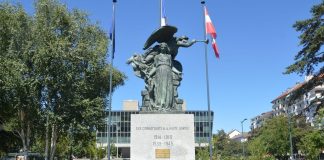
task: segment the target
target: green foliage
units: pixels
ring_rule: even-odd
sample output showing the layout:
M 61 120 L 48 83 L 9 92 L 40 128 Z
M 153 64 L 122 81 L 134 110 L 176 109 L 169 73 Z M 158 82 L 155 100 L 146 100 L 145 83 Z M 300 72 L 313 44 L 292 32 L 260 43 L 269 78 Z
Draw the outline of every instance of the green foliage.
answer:
M 301 21 L 297 21 L 293 26 L 296 30 L 301 32 L 300 39 L 300 45 L 304 46 L 298 53 L 295 57 L 295 63 L 287 67 L 285 73 L 289 74 L 295 72 L 301 74 L 305 73 L 308 75 L 314 72 L 314 67 L 320 64 L 324 61 L 324 53 L 321 49 L 324 42 L 324 23 L 323 19 L 324 13 L 324 0 L 319 4 L 314 6 L 311 10 L 312 14 L 312 18 L 305 20 Z
M 74 135 L 71 140 L 72 141 L 71 143 L 73 150 L 73 155 L 77 157 L 93 157 L 100 156 L 98 155 L 101 150 L 102 149 L 97 149 L 96 145 L 95 136 L 95 132 L 92 133 L 93 136 L 88 138 L 87 141 L 84 141 L 82 136 L 79 136 L 75 134 Z M 103 151 L 103 156 L 106 155 L 105 151 L 104 153 Z M 106 152 L 106 149 L 105 150 Z
M 34 34 L 36 43 L 41 45 L 34 49 L 38 54 L 34 57 L 35 67 L 42 84 L 44 94 L 43 98 L 46 103 L 46 108 L 53 113 L 52 121 L 56 124 L 68 127 L 70 125 L 60 122 L 69 122 L 76 121 L 76 129 L 80 131 L 86 129 L 90 126 L 92 127 L 102 120 L 105 97 L 109 91 L 108 80 L 109 67 L 105 62 L 107 50 L 107 38 L 105 33 L 96 25 L 90 23 L 87 17 L 83 12 L 76 10 L 69 12 L 66 7 L 54 1 L 48 0 L 39 0 L 36 6 L 36 12 L 34 25 L 38 32 Z M 123 84 L 124 75 L 114 69 L 113 74 L 115 87 Z
M 39 84 L 36 77 L 31 60 L 32 56 L 32 34 L 31 30 L 32 20 L 20 6 L 13 6 L 7 3 L 0 3 L 0 76 L 0 118 L 1 116 L 0 122 L 6 131 L 11 132 L 22 140 L 22 145 L 23 149 L 27 150 L 29 149 L 32 133 L 31 132 L 38 123 L 39 111 Z
M 117 146 L 116 148 L 115 144 L 111 144 L 110 148 L 110 152 L 113 157 L 117 157 Z
M 68 158 L 70 155 L 70 147 L 73 147 L 73 144 L 71 144 L 71 140 L 69 136 L 65 135 L 60 135 L 56 148 L 56 152 L 55 156 L 59 158 L 59 159 Z
M 0 130 L 0 141 L 1 139 L 0 148 L 0 157 L 5 155 L 5 153 L 7 153 L 11 151 L 11 152 L 14 151 L 18 151 L 20 148 L 17 146 L 21 146 L 21 141 L 18 137 L 14 136 L 11 132 L 6 132 L 2 130 L 1 132 Z
M 104 158 L 107 154 L 107 147 L 101 147 L 97 148 L 96 146 L 95 151 L 95 158 L 96 156 L 99 160 L 100 159 Z
M 106 97 L 109 90 L 109 78 L 110 66 L 106 63 L 108 38 L 102 29 L 96 24 L 92 24 L 85 13 L 75 9 L 70 11 L 56 0 L 38 0 L 35 4 L 35 15 L 29 16 L 20 5 L 16 6 L 6 3 L 0 3 L 0 107 L 0 123 L 4 128 L 20 137 L 24 148 L 29 150 L 29 146 L 33 146 L 32 149 L 38 150 L 40 146 L 44 147 L 46 115 L 49 114 L 49 130 L 58 135 L 57 153 L 68 154 L 64 151 L 68 141 L 67 137 L 71 124 L 74 129 L 73 136 L 75 142 L 81 142 L 85 146 L 91 146 L 89 140 L 94 140 L 93 130 L 103 122 Z M 113 90 L 124 83 L 125 75 L 113 68 Z M 89 154 L 89 151 L 80 151 L 80 154 Z
M 318 159 L 318 156 L 321 152 L 324 147 L 324 130 L 313 130 L 307 134 L 302 138 L 302 142 L 299 146 L 302 151 L 306 155 L 307 159 L 311 160 L 315 160 Z
M 306 121 L 305 117 L 294 117 L 293 116 L 292 121 L 296 123 L 293 123 L 292 126 L 292 134 L 293 140 L 292 138 L 293 144 L 293 148 L 294 148 L 293 152 L 296 153 L 298 153 L 298 149 L 299 150 L 301 149 L 297 146 L 301 143 L 303 137 L 310 133 L 313 129 L 310 125 L 311 124 L 306 123 Z
M 218 159 L 232 159 L 230 158 L 238 159 L 242 154 L 242 152 L 241 143 L 233 140 L 229 139 L 227 135 L 224 131 L 225 130 L 219 130 L 218 133 L 213 136 L 214 151 L 212 152 L 216 155 L 213 156 L 216 157 Z
M 320 105 L 318 110 L 317 113 L 315 120 L 315 124 L 314 122 L 315 127 L 319 128 L 317 129 L 322 129 L 323 131 L 324 127 L 324 104 L 322 103 L 321 107 Z
M 59 139 L 57 143 L 57 148 L 56 153 L 55 155 L 60 158 L 64 159 L 64 158 L 68 159 L 71 153 L 76 157 L 99 157 L 99 155 L 102 159 L 106 154 L 106 148 L 102 149 L 102 147 L 97 148 L 96 145 L 95 139 L 89 139 L 83 140 L 79 139 L 82 137 L 74 137 L 70 134 L 62 134 Z M 37 138 L 34 144 L 31 149 L 35 152 L 43 153 L 44 151 L 45 146 L 45 142 L 43 138 Z
M 252 160 L 257 160 L 261 159 L 267 154 L 266 150 L 264 146 L 264 144 L 260 137 L 256 137 L 256 138 L 250 140 L 248 144 L 248 147 L 247 148 L 251 155 L 250 158 Z
M 289 140 L 289 129 L 287 117 L 282 116 L 278 116 L 271 119 L 267 121 L 261 129 L 260 133 L 261 132 L 259 137 L 261 142 L 259 142 L 264 144 L 264 148 L 260 149 L 259 153 L 260 152 L 266 151 L 268 154 L 273 155 L 277 158 L 281 158 L 285 157 L 288 152 L 289 154 L 289 147 L 290 149 Z
M 253 139 L 249 140 L 248 147 L 249 148 L 247 148 L 250 154 L 249 159 L 250 160 L 261 160 L 259 159 L 268 160 L 274 160 L 275 158 L 276 157 L 272 156 L 269 154 L 268 153 L 265 146 L 266 146 L 265 142 L 260 138 L 262 137 L 256 137 Z
M 324 147 L 324 128 L 322 127 L 324 120 L 324 110 L 323 106 L 319 106 L 322 107 L 318 110 L 315 121 L 315 128 L 312 129 L 314 130 L 310 130 L 301 138 L 301 142 L 297 144 L 299 145 L 298 146 L 302 152 L 306 155 L 307 159 L 313 160 L 317 159 L 319 154 L 320 154 Z
M 290 151 L 289 136 L 289 125 L 287 117 L 280 116 L 269 120 L 259 129 L 258 134 L 256 134 L 249 140 L 248 149 L 250 154 L 249 159 L 253 160 L 264 159 L 288 159 L 287 153 L 291 152 Z M 305 118 L 301 117 L 293 117 L 291 121 L 293 149 L 293 151 L 295 154 L 299 151 L 306 155 L 306 159 L 316 159 L 321 151 L 324 147 L 324 130 L 315 124 L 315 129 L 305 122 Z M 318 112 L 316 120 L 317 123 L 321 121 L 324 116 L 324 110 L 322 107 Z
M 196 151 L 195 159 L 198 160 L 205 160 L 209 159 L 209 155 L 210 157 L 209 152 L 209 147 L 203 147 L 201 148 L 197 148 Z
M 299 51 L 295 57 L 295 62 L 286 68 L 285 74 L 296 73 L 302 75 L 304 74 L 309 75 L 313 75 L 315 76 L 300 88 L 293 93 L 291 95 L 289 99 L 291 103 L 298 98 L 315 87 L 315 86 L 322 85 L 324 82 L 323 76 L 324 72 L 323 62 L 324 60 L 324 54 L 322 46 L 324 42 L 324 23 L 323 19 L 324 13 L 324 0 L 321 3 L 312 7 L 311 11 L 312 17 L 308 19 L 296 22 L 293 27 L 302 34 L 299 37 L 300 41 L 300 45 L 302 45 L 302 49 Z

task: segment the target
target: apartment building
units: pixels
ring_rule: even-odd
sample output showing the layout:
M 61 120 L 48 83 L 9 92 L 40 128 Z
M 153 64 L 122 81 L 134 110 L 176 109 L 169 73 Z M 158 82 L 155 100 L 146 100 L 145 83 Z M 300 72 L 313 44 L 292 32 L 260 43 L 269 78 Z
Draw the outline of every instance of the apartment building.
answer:
M 273 100 L 271 101 L 272 105 L 272 110 L 268 112 L 263 113 L 251 119 L 251 125 L 250 127 L 252 131 L 262 126 L 262 125 L 267 119 L 271 119 L 272 117 L 282 115 L 286 116 L 288 114 L 295 116 L 301 116 L 305 117 L 307 123 L 310 123 L 313 127 L 316 114 L 318 109 L 324 106 L 324 83 L 320 83 L 320 84 L 313 87 L 307 92 L 298 96 L 292 101 L 290 96 L 294 96 L 294 93 L 298 92 L 302 89 L 306 87 L 312 80 L 314 80 L 312 76 L 306 77 L 304 82 L 298 83 L 284 92 Z M 320 74 L 320 75 L 316 77 L 319 82 L 323 82 L 324 74 Z
M 265 112 L 260 115 L 257 116 L 251 119 L 251 124 L 250 128 L 252 131 L 262 126 L 265 121 L 272 118 L 273 116 L 273 111 L 267 111 L 269 112 Z
M 293 116 L 301 116 L 305 117 L 307 123 L 310 123 L 313 127 L 314 123 L 315 117 L 317 110 L 321 107 L 323 107 L 324 93 L 324 83 L 321 83 L 321 84 L 314 87 L 312 89 L 296 98 L 295 100 L 291 101 L 290 98 L 295 92 L 297 92 L 310 82 L 311 79 L 312 81 L 312 77 L 307 77 L 304 82 L 300 83 L 298 83 L 294 86 L 286 91 L 271 102 L 273 104 L 272 107 L 273 114 L 274 116 L 285 115 L 289 114 Z M 324 79 L 324 74 L 321 74 L 321 75 L 316 78 Z

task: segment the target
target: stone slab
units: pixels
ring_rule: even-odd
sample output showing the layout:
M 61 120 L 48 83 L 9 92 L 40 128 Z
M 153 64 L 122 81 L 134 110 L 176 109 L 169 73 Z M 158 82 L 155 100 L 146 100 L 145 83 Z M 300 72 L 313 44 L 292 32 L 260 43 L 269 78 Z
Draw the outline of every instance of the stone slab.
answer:
M 193 160 L 195 159 L 194 127 L 194 114 L 132 114 L 131 117 L 131 159 L 134 160 Z

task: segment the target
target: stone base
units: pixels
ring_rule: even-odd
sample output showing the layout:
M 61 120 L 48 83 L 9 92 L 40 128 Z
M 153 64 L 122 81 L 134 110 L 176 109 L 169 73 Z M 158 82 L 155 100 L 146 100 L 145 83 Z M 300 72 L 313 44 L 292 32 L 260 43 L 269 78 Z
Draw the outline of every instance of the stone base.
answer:
M 156 160 L 160 159 L 177 160 L 194 160 L 195 158 L 194 128 L 194 115 L 190 114 L 132 114 L 131 117 L 131 160 Z

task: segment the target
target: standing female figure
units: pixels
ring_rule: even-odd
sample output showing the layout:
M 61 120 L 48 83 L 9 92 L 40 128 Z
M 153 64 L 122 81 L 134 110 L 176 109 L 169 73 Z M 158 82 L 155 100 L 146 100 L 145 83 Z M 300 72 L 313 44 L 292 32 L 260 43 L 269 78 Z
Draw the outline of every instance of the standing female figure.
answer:
M 172 63 L 172 57 L 169 53 L 168 47 L 166 43 L 160 43 L 160 52 L 154 58 L 155 71 L 154 76 L 153 84 L 154 96 L 154 100 L 155 104 L 154 106 L 156 110 L 164 111 L 169 110 L 175 106 L 173 106 L 174 100 L 173 78 Z

